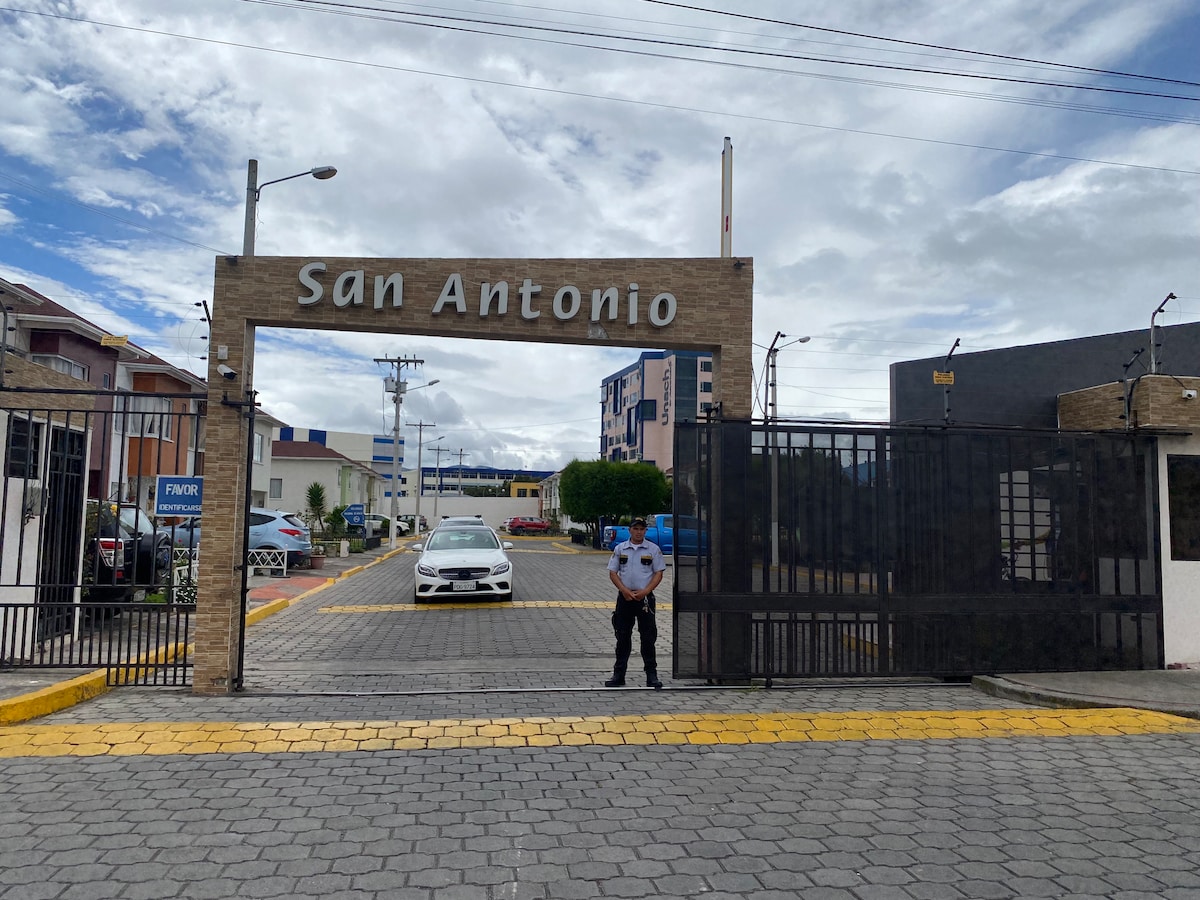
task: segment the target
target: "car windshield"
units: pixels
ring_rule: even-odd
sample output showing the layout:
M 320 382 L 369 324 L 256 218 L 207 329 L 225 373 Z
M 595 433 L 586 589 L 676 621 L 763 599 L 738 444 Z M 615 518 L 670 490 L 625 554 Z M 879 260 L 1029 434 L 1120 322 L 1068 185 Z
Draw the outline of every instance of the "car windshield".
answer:
M 459 530 L 455 529 L 440 529 L 434 532 L 429 539 L 426 549 L 435 551 L 454 550 L 481 549 L 490 550 L 499 548 L 499 543 L 495 536 L 490 530 L 481 528 Z
M 121 507 L 119 513 L 120 520 L 127 530 L 134 533 L 151 533 L 155 530 L 153 524 L 141 510 L 129 507 Z

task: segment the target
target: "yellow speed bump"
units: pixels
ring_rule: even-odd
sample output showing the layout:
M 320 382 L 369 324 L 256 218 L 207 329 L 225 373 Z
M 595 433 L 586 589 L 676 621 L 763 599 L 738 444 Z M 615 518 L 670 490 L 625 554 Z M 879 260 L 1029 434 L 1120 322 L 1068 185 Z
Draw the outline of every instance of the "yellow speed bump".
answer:
M 239 753 L 358 752 L 538 746 L 726 744 L 893 740 L 1060 738 L 1077 736 L 1159 734 L 1200 734 L 1200 721 L 1144 710 L 1115 708 L 1084 710 L 1009 709 L 976 711 L 809 713 L 803 712 L 657 715 L 415 720 L 360 722 L 282 722 L 128 723 L 0 726 L 0 757 L 136 755 Z

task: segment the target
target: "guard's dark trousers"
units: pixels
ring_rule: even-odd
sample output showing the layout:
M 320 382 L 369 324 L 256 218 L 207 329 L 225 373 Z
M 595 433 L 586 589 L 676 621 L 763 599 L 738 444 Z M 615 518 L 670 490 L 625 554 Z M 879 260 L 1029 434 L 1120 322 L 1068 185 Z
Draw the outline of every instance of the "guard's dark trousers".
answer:
M 640 649 L 645 671 L 648 675 L 657 673 L 655 646 L 657 638 L 657 628 L 654 610 L 655 600 L 652 592 L 648 597 L 648 608 L 644 608 L 642 603 L 630 602 L 618 595 L 616 608 L 612 616 L 612 621 L 616 639 L 615 662 L 613 672 L 614 680 L 623 681 L 632 647 L 632 632 L 635 620 L 640 634 Z

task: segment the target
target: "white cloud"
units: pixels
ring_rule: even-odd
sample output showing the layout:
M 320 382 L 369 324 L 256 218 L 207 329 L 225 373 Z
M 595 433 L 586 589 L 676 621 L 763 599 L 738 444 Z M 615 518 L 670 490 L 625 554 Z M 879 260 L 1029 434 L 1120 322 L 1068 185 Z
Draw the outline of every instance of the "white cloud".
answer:
M 259 254 L 410 257 L 715 256 L 719 245 L 719 155 L 725 134 L 735 141 L 734 252 L 756 258 L 755 340 L 765 347 L 777 330 L 814 339 L 780 355 L 780 409 L 785 415 L 886 418 L 888 361 L 942 354 L 960 336 L 965 350 L 1139 327 L 1168 289 L 1182 296 L 1177 315 L 1200 315 L 1194 248 L 1200 243 L 1197 176 L 1154 169 L 1196 170 L 1200 140 L 1193 126 L 850 82 L 846 78 L 954 87 L 957 91 L 1195 116 L 1194 105 L 1065 91 L 742 55 L 735 66 L 712 66 L 324 14 L 284 3 L 163 4 L 149 0 L 63 0 L 56 11 L 125 29 L 8 12 L 0 81 L 0 268 L 179 364 L 200 370 L 205 332 L 196 303 L 210 298 L 215 253 L 240 252 L 247 158 L 260 160 L 260 182 L 331 163 L 340 173 L 328 183 L 301 179 L 266 187 L 257 211 Z M 435 421 L 475 461 L 556 465 L 598 450 L 598 382 L 635 359 L 638 351 L 265 330 L 259 337 L 255 384 L 268 410 L 296 426 L 373 431 L 391 427 L 375 356 L 406 354 L 426 358 L 423 375 L 442 382 L 406 400 L 405 419 Z M 1200 29 L 1190 2 L 962 0 L 804 4 L 737 0 L 725 6 L 755 16 L 1102 69 L 1146 70 L 1183 77 Z M 576 12 L 462 2 L 466 14 L 610 28 L 685 41 L 721 40 L 743 47 L 1053 81 L 1078 80 L 1182 94 L 1184 87 L 1119 81 L 1010 61 L 952 58 L 949 52 L 615 0 L 592 2 Z M 995 152 L 986 146 L 1123 162 L 1139 169 Z M 78 207 L 80 202 L 153 230 L 148 233 Z M 644 44 L 644 53 L 716 54 Z M 771 67 L 826 74 L 820 79 L 766 71 Z

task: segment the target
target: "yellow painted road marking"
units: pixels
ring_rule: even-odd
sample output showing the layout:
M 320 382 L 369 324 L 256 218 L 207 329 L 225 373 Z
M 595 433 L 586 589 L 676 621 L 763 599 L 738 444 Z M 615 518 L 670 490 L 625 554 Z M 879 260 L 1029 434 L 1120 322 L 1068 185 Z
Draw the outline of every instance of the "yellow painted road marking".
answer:
M 541 747 L 636 744 L 727 744 L 891 740 L 978 739 L 1165 734 L 1200 734 L 1200 721 L 1143 710 L 1110 708 L 1106 709 L 1004 709 L 976 711 L 859 712 L 833 713 L 791 712 L 722 714 L 690 713 L 635 716 L 588 716 L 378 721 L 123 723 L 0 727 L 0 757 L 312 752 L 419 750 L 537 746 Z
M 614 601 L 500 601 L 484 600 L 473 602 L 449 602 L 431 601 L 417 605 L 406 603 L 366 605 L 336 605 L 319 608 L 318 613 L 358 613 L 432 611 L 452 609 L 493 608 L 568 608 L 591 609 L 611 609 Z

